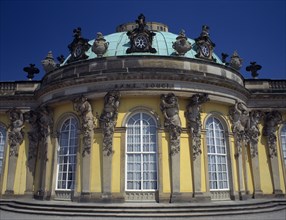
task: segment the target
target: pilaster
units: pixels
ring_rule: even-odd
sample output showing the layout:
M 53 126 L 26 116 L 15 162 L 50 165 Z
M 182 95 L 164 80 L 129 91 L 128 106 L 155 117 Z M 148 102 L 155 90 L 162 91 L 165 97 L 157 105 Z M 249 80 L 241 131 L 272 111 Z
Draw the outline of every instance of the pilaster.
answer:
M 7 184 L 6 191 L 5 190 L 5 195 L 11 196 L 9 195 L 14 195 L 14 184 L 16 169 L 17 165 L 18 157 L 14 155 L 13 155 L 9 157 L 8 166 Z
M 176 152 L 178 153 L 172 154 L 170 155 L 171 163 L 171 193 L 170 202 L 178 202 L 180 199 L 180 194 L 181 196 L 180 189 L 180 152 Z
M 260 171 L 259 164 L 259 160 L 258 155 L 253 155 L 251 159 L 252 168 L 253 180 L 254 184 L 254 188 L 253 197 L 255 198 L 259 198 L 263 196 L 263 192 L 261 188 Z M 256 148 L 257 150 L 257 143 L 256 146 L 252 146 L 255 144 L 251 143 L 250 142 L 250 147 L 252 148 Z

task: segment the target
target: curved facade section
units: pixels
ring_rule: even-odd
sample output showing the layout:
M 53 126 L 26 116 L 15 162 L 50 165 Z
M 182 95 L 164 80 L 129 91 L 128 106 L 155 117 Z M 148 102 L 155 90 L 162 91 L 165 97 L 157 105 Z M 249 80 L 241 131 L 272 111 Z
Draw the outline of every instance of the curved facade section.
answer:
M 80 29 L 74 30 L 75 39 L 69 46 L 72 55 L 61 65 L 52 62 L 51 53 L 43 63 L 46 73 L 41 81 L 0 82 L 0 126 L 5 125 L 6 135 L 0 130 L 0 151 L 0 163 L 3 162 L 0 178 L 0 194 L 2 198 L 18 198 L 22 196 L 44 200 L 62 200 L 80 202 L 157 202 L 161 203 L 194 202 L 217 200 L 238 200 L 262 198 L 267 199 L 285 197 L 286 183 L 284 138 L 286 115 L 286 80 L 245 79 L 235 67 L 221 62 L 213 52 L 215 45 L 209 38 L 207 26 L 203 26 L 203 30 L 200 36 L 193 40 L 186 37 L 182 31 L 178 36 L 168 32 L 156 31 L 156 35 L 145 27 L 142 19 L 136 28 L 104 36 L 100 32 L 95 40 L 89 41 L 81 36 Z M 181 42 L 187 41 L 193 45 L 182 46 Z

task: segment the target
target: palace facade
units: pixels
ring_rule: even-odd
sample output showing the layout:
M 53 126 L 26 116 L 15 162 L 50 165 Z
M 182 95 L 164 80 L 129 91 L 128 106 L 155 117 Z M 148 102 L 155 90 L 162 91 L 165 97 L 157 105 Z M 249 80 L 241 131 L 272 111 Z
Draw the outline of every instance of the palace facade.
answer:
M 262 67 L 254 62 L 246 68 L 252 73 L 253 79 L 245 79 L 240 73 L 241 59 L 235 51 L 228 61 L 225 53 L 220 59 L 214 52 L 215 44 L 209 36 L 209 29 L 205 24 L 195 40 L 188 38 L 183 30 L 178 34 L 168 33 L 168 25 L 156 22 L 147 22 L 141 13 L 135 23 L 129 23 L 118 26 L 115 33 L 104 36 L 101 32 L 94 40 L 85 39 L 82 35 L 80 27 L 74 30 L 74 39 L 68 46 L 70 54 L 67 58 L 59 57 L 57 64 L 50 51 L 42 63 L 46 73 L 39 82 L 32 79 L 39 70 L 33 65 L 25 68 L 29 81 L 0 82 L 0 194 L 2 198 L 13 198 L 26 197 L 51 200 L 67 200 L 85 202 L 123 202 L 130 201 L 151 202 L 182 202 L 220 200 L 232 200 L 277 197 L 285 197 L 286 187 L 286 80 L 257 79 L 258 70 Z

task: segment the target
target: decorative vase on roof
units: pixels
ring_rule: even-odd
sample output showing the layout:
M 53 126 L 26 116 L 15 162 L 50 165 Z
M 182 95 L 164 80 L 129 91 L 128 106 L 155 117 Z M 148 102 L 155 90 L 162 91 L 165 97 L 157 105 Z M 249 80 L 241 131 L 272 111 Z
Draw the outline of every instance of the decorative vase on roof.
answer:
M 231 57 L 230 63 L 230 67 L 231 67 L 239 71 L 240 70 L 242 66 L 242 62 L 243 60 L 241 59 L 236 51 L 234 51 L 233 55 Z
M 47 57 L 43 60 L 41 62 L 44 69 L 46 73 L 53 71 L 57 67 L 56 62 L 55 62 L 51 51 L 49 51 Z
M 92 51 L 98 56 L 96 57 L 102 57 L 106 52 L 108 48 L 109 42 L 106 42 L 106 39 L 104 39 L 103 34 L 99 32 L 97 33 L 97 37 L 94 42 L 92 47 Z

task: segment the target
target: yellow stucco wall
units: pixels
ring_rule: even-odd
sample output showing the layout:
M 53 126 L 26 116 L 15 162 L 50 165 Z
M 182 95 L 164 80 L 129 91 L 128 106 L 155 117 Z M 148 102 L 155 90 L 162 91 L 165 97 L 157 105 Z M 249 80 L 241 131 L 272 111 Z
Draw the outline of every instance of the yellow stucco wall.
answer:
M 121 162 L 122 162 L 120 157 L 121 153 L 121 137 L 120 133 L 116 133 L 114 134 L 113 143 L 113 150 L 114 152 L 112 156 L 112 168 L 111 182 L 112 180 L 111 188 L 111 192 L 118 193 L 120 192 L 120 185 L 121 187 L 120 179 L 124 177 L 121 177 L 120 174 L 120 170 Z
M 123 96 L 120 101 L 117 124 L 118 128 L 125 126 L 124 121 L 132 110 L 137 109 L 148 109 L 155 113 L 159 120 L 159 125 L 163 128 L 164 119 L 160 109 L 160 97 Z M 193 188 L 192 171 L 192 166 L 190 150 L 191 146 L 190 143 L 191 139 L 187 129 L 181 134 L 180 168 L 180 188 L 181 192 L 192 192 Z M 90 192 L 101 192 L 102 188 L 102 134 L 98 132 L 94 136 L 94 142 L 91 149 L 90 178 Z M 122 183 L 121 179 L 124 178 L 125 172 L 122 172 L 121 167 L 126 165 L 122 163 L 121 156 L 125 149 L 121 132 L 114 133 L 113 145 L 114 153 L 112 157 L 112 163 L 111 192 L 120 193 Z M 157 143 L 161 143 L 161 148 L 158 162 L 159 169 L 159 178 L 163 193 L 167 193 L 171 192 L 171 183 L 169 147 L 169 134 L 163 131 L 161 134 L 162 139 Z M 273 190 L 269 160 L 267 154 L 266 138 L 262 136 L 259 137 L 258 152 L 261 188 L 264 194 L 272 194 Z M 19 195 L 24 194 L 26 187 L 26 164 L 28 145 L 28 138 L 27 134 L 29 126 L 24 127 L 25 137 L 25 141 L 20 145 L 15 177 L 14 192 Z M 204 131 L 207 116 L 212 113 L 220 116 L 226 129 L 231 133 L 231 124 L 228 116 L 229 106 L 215 102 L 207 102 L 202 105 L 202 111 L 201 118 Z M 46 190 L 52 190 L 51 186 L 55 186 L 55 168 L 57 159 L 55 152 L 57 148 L 56 141 L 52 138 L 48 151 L 48 155 L 46 181 Z M 231 135 L 226 138 L 230 158 L 229 165 L 232 176 L 233 187 L 236 192 L 238 189 L 238 181 L 236 160 L 234 156 L 235 150 L 233 137 Z M 78 116 L 78 113 L 74 111 L 72 102 L 59 103 L 53 107 L 54 111 L 54 129 L 57 129 L 66 113 L 73 113 Z M 254 190 L 251 159 L 249 149 L 244 161 L 247 180 L 246 187 L 252 194 Z M 207 191 L 206 175 L 208 175 L 207 156 L 201 156 L 201 188 L 203 193 Z M 179 99 L 179 113 L 182 124 L 182 128 L 185 129 L 187 125 L 186 119 L 184 114 L 187 104 L 187 99 Z M 5 164 L 3 166 L 2 195 L 7 187 L 8 162 L 9 154 L 9 146 L 5 152 L 6 157 Z M 285 181 L 282 167 L 283 161 L 280 148 L 278 146 L 278 157 L 280 181 L 281 188 L 285 193 Z M 102 98 L 91 101 L 94 116 L 100 115 L 104 107 L 104 102 Z M 78 154 L 77 177 L 77 192 L 81 192 L 81 176 L 82 172 L 81 163 L 81 146 Z M 206 148 L 205 133 L 202 133 L 202 155 L 207 155 Z M 7 126 L 9 122 L 7 115 L 1 114 L 1 122 Z M 38 178 L 41 172 L 39 169 L 39 161 L 36 173 L 36 178 Z M 262 126 L 260 123 L 259 127 L 262 135 Z M 37 188 L 37 182 L 36 180 L 35 191 Z M 283 116 L 285 121 L 286 115 Z M 277 136 L 281 135 L 277 132 Z
M 182 135 L 181 133 L 181 137 L 180 157 L 180 191 L 183 192 L 191 192 L 193 191 L 192 176 L 192 171 L 190 149 L 189 139 L 189 135 L 184 133 Z
M 102 147 L 101 149 L 102 141 L 102 134 L 100 133 L 96 133 L 94 137 L 94 142 L 93 146 L 91 150 L 91 164 L 90 171 L 91 175 L 90 178 L 90 182 L 91 192 L 101 192 L 102 188 L 101 180 L 101 176 L 103 175 L 101 171 L 102 164 L 101 157 Z
M 261 136 L 258 145 L 259 166 L 260 173 L 261 187 L 261 188 L 264 194 L 272 194 L 273 190 L 273 188 L 271 178 L 271 171 L 270 160 L 268 156 L 267 147 L 267 142 L 265 137 Z M 260 126 L 261 133 L 262 135 L 262 126 Z
M 167 193 L 171 192 L 171 184 L 170 165 L 169 148 L 168 144 L 169 140 L 169 135 L 165 133 L 162 133 L 162 141 L 161 139 L 162 145 L 162 169 L 162 175 L 163 193 Z

